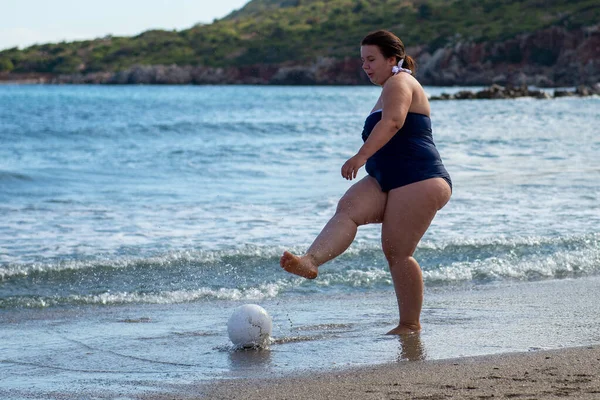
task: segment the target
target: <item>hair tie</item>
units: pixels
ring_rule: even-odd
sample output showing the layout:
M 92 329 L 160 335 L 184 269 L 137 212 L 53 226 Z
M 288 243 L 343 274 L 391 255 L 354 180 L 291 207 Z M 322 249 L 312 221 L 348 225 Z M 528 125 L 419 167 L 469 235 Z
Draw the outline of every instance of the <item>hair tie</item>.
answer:
M 412 72 L 410 69 L 402 68 L 402 67 L 404 60 L 405 59 L 400 59 L 397 66 L 395 66 L 392 68 L 392 72 L 394 75 L 400 72 L 406 72 L 410 74 L 412 74 Z

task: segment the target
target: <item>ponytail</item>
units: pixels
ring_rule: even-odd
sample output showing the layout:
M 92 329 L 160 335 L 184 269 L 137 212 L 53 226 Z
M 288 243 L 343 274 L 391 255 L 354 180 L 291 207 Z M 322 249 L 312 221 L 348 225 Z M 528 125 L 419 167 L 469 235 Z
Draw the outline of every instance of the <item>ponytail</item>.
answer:
M 412 71 L 412 75 L 415 76 L 417 67 L 415 60 L 411 57 L 407 55 L 405 55 L 404 58 L 403 67 L 411 70 Z

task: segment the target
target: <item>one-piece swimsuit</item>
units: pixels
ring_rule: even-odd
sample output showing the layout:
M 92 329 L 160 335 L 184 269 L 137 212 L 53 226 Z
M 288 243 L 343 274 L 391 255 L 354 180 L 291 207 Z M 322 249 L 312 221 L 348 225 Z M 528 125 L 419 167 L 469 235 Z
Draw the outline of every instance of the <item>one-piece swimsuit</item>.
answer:
M 368 174 L 376 179 L 384 192 L 413 183 L 436 177 L 444 178 L 452 190 L 452 182 L 448 173 L 443 164 L 432 137 L 431 120 L 427 115 L 409 112 L 406 117 L 404 124 L 388 142 L 366 161 L 366 170 Z M 367 140 L 375 126 L 382 119 L 382 110 L 376 110 L 366 118 L 362 135 L 363 141 Z

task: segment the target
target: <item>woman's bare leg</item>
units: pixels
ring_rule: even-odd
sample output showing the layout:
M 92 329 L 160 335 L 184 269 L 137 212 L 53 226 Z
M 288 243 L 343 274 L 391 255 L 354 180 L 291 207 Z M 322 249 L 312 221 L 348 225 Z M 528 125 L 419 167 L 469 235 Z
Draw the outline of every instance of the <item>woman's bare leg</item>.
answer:
M 374 178 L 367 176 L 352 186 L 340 200 L 335 214 L 328 222 L 303 256 L 298 256 L 286 251 L 280 261 L 281 267 L 289 272 L 310 279 L 317 278 L 319 266 L 343 253 L 353 241 L 357 231 L 358 226 L 382 221 L 385 208 L 387 194 L 381 191 L 380 186 Z
M 399 325 L 387 334 L 401 334 L 415 332 L 421 330 L 420 317 L 423 299 L 423 281 L 420 266 L 412 256 L 420 240 L 428 228 L 436 213 L 440 209 L 447 203 L 452 193 L 447 183 L 442 178 L 434 178 L 397 188 L 389 192 L 382 228 L 382 242 L 384 253 L 388 261 L 397 298 L 400 317 Z

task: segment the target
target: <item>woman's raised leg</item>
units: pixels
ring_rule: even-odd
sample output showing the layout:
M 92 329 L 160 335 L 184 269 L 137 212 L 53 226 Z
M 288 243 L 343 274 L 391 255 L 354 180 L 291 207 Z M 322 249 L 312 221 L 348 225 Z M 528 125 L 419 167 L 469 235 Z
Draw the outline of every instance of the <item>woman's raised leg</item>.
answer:
M 358 226 L 373 223 L 382 222 L 386 203 L 387 194 L 381 191 L 380 186 L 374 178 L 367 176 L 352 186 L 339 201 L 335 215 L 328 222 L 303 256 L 298 256 L 286 251 L 280 261 L 281 267 L 289 272 L 312 280 L 317 277 L 319 266 L 343 253 L 353 241 L 357 231 Z
M 412 256 L 417 246 L 438 211 L 450 200 L 451 192 L 449 185 L 442 178 L 433 178 L 391 190 L 388 194 L 388 199 L 383 220 L 382 231 L 382 242 L 384 253 L 389 264 L 398 303 L 400 318 L 399 325 L 387 334 L 401 334 L 419 331 L 421 327 L 420 322 L 420 316 L 423 299 L 423 281 L 420 266 Z

